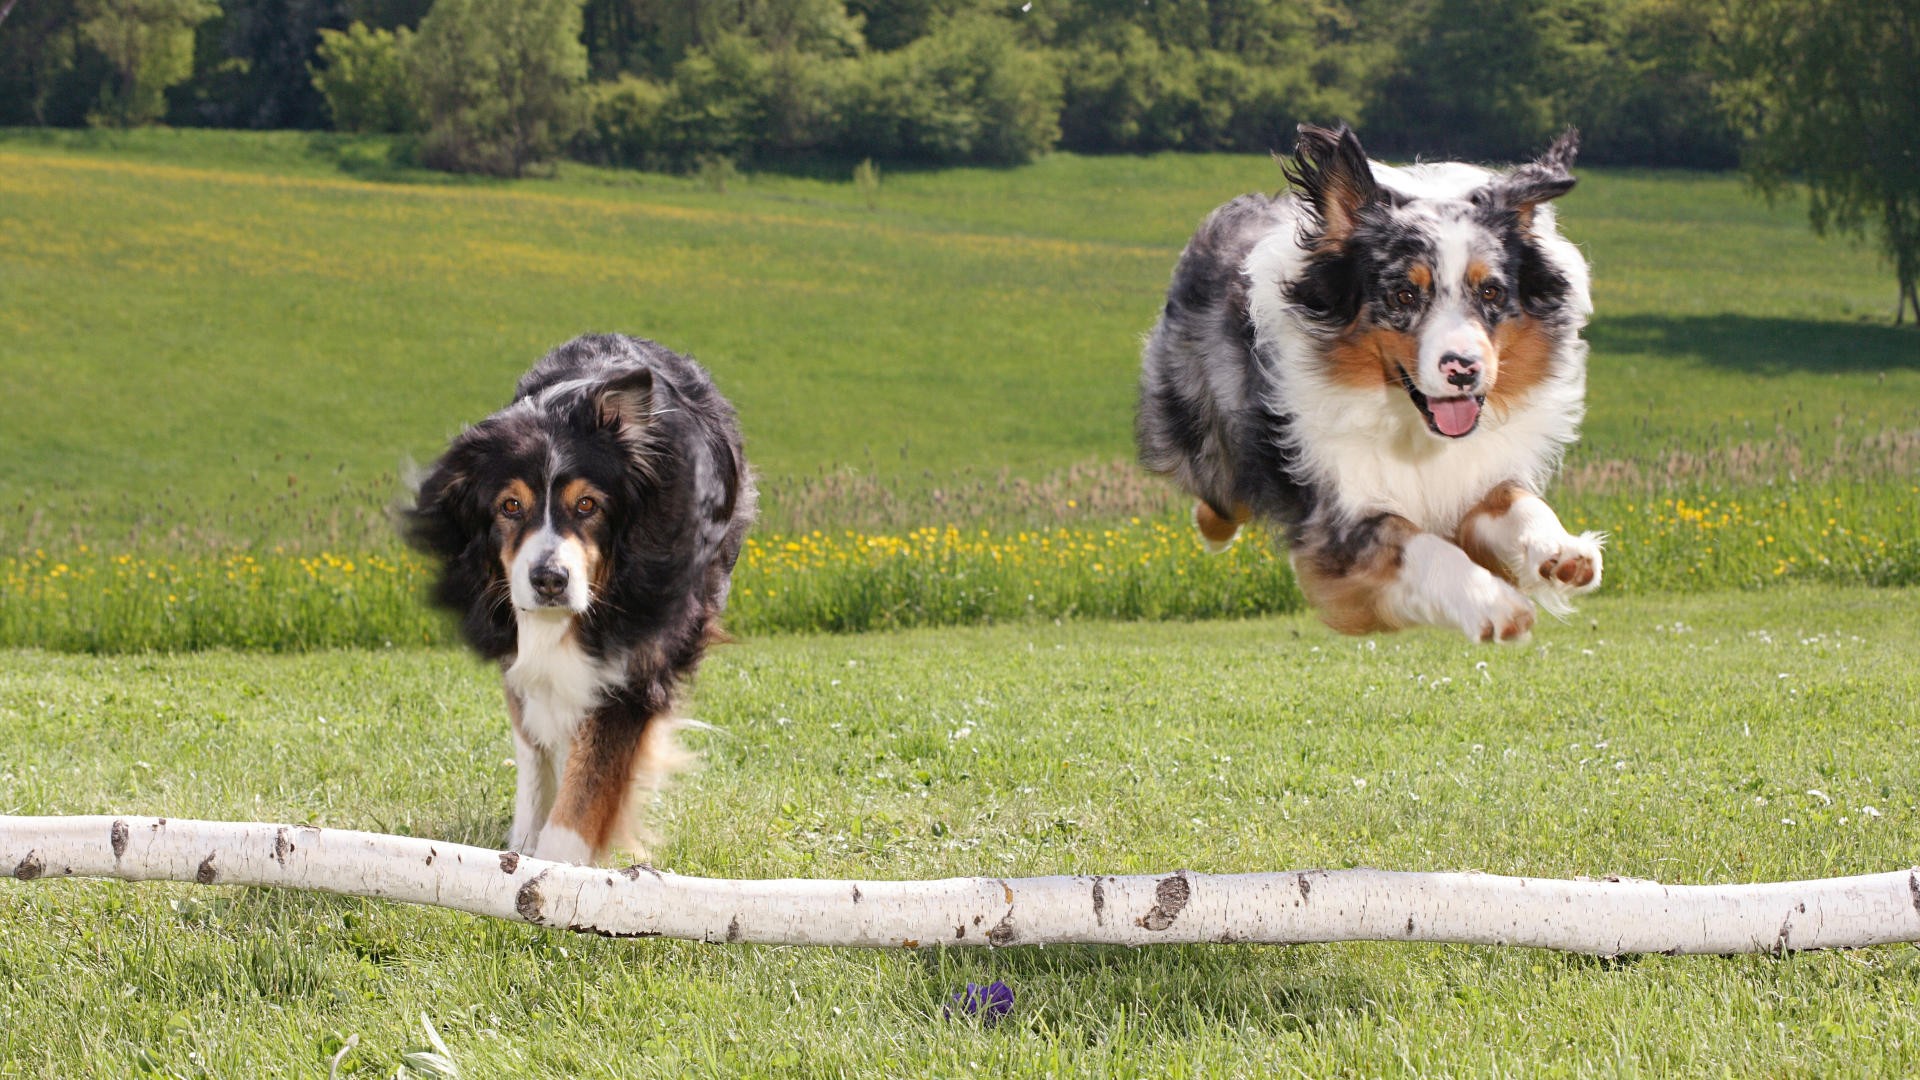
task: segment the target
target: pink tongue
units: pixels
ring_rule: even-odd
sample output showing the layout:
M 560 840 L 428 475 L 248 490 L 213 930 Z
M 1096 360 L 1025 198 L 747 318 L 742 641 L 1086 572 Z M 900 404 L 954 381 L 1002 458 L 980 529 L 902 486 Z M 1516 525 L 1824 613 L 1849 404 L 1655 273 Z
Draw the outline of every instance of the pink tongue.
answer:
M 1480 411 L 1479 401 L 1470 396 L 1441 399 L 1429 399 L 1428 407 L 1436 426 L 1442 434 L 1454 437 L 1465 435 L 1473 429 Z

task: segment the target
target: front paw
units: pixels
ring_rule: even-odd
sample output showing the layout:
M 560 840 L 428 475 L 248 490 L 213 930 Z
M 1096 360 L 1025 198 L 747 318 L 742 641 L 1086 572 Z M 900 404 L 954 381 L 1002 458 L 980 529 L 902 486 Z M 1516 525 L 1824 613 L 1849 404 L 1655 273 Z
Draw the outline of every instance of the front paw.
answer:
M 1571 611 L 1570 598 L 1593 591 L 1601 584 L 1603 572 L 1602 550 L 1605 538 L 1601 533 L 1587 532 L 1578 536 L 1564 535 L 1548 541 L 1527 544 L 1523 562 L 1516 577 L 1523 589 L 1556 615 L 1564 615 Z

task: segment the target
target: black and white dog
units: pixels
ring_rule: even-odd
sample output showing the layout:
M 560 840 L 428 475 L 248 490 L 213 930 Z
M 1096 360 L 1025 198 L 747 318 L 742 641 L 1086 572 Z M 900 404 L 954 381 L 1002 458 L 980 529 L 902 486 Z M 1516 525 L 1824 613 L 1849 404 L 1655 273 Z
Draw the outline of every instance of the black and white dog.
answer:
M 546 859 L 594 863 L 630 839 L 628 800 L 672 763 L 671 729 L 681 687 L 719 631 L 733 568 L 755 509 L 755 490 L 732 409 L 699 365 L 655 343 L 618 335 L 582 336 L 552 351 L 520 380 L 511 404 L 460 434 L 427 473 L 404 520 L 409 542 L 443 564 L 433 599 L 459 616 L 468 643 L 502 667 L 519 777 L 509 847 Z
M 1569 534 L 1540 495 L 1583 418 L 1587 346 L 1578 336 L 1591 311 L 1588 267 L 1577 249 L 1558 233 L 1549 201 L 1571 190 L 1576 138 L 1569 130 L 1540 159 L 1503 173 L 1456 162 L 1391 168 L 1369 160 L 1353 131 L 1305 126 L 1285 171 L 1298 193 L 1242 196 L 1213 212 L 1189 243 L 1177 265 L 1161 316 L 1145 347 L 1137 437 L 1142 462 L 1197 496 L 1196 523 L 1208 548 L 1222 551 L 1245 521 L 1258 516 L 1283 528 L 1300 587 L 1328 624 L 1350 634 L 1428 624 L 1453 627 L 1478 640 L 1518 640 L 1531 629 L 1535 602 L 1555 613 L 1601 582 L 1603 536 Z

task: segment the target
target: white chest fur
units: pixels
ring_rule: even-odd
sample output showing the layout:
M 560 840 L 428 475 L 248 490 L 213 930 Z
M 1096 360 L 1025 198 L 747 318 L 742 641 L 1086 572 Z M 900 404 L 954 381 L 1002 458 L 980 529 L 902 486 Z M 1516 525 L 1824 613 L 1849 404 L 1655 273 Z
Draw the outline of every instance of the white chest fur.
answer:
M 505 673 L 505 683 L 521 700 L 520 725 L 527 739 L 544 750 L 564 750 L 588 712 L 598 704 L 606 690 L 619 682 L 622 666 L 616 661 L 598 660 L 585 653 L 574 631 L 570 613 L 519 612 L 517 655 Z

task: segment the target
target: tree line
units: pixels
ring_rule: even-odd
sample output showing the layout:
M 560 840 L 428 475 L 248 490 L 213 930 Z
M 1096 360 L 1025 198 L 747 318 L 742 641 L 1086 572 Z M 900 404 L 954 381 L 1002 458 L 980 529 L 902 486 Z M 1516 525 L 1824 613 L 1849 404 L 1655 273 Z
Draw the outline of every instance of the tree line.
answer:
M 1085 153 L 1286 150 L 1298 121 L 1348 120 L 1379 156 L 1511 160 L 1533 153 L 1567 124 L 1582 128 L 1585 163 L 1747 169 L 1766 192 L 1806 185 L 1814 227 L 1877 236 L 1901 278 L 1900 310 L 1920 310 L 1920 7 L 1900 0 L 0 0 L 0 125 L 302 128 L 401 133 L 397 145 L 428 166 L 515 176 L 557 157 L 652 168 L 774 167 L 819 161 L 869 161 L 1016 164 L 1056 147 Z
M 0 30 L 0 125 L 168 125 L 432 132 L 446 109 L 490 114 L 490 144 L 469 156 L 446 131 L 429 140 L 428 156 L 459 167 L 513 171 L 556 153 L 611 163 L 677 167 L 712 156 L 752 165 L 811 155 L 930 162 L 1016 163 L 1053 147 L 1089 153 L 1284 149 L 1300 120 L 1353 121 L 1381 151 L 1503 159 L 1530 152 L 1568 122 L 1584 128 L 1588 161 L 1715 168 L 1736 164 L 1740 134 L 1716 103 L 1704 53 L 1712 47 L 1709 20 L 1687 0 L 850 0 L 17 0 Z

